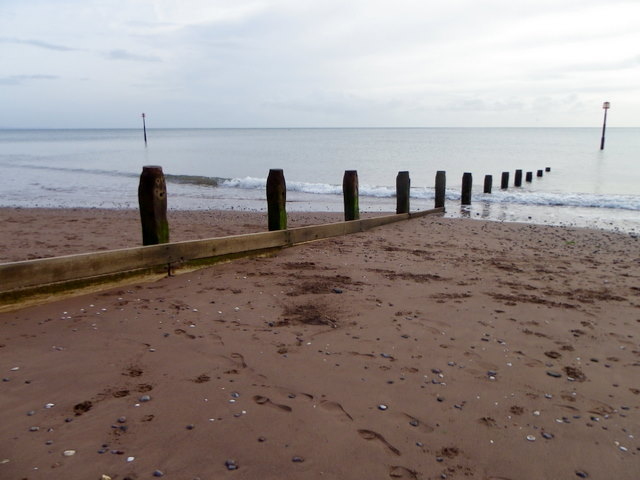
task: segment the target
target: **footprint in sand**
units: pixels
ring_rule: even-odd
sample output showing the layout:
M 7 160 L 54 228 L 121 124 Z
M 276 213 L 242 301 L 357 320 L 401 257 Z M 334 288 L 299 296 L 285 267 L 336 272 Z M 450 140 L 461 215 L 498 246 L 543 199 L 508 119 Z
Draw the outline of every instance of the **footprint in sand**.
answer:
M 289 406 L 281 404 L 277 404 L 271 401 L 268 397 L 258 395 L 254 395 L 253 399 L 256 404 L 261 405 L 270 406 L 290 413 L 293 409 Z
M 390 466 L 389 476 L 392 478 L 409 479 L 418 479 L 418 472 L 415 471 L 402 466 Z
M 399 450 L 388 442 L 382 435 L 374 431 L 363 429 L 359 429 L 358 433 L 362 438 L 366 440 L 371 441 L 375 440 L 381 443 L 389 450 L 395 455 L 400 456 L 401 454 Z
M 434 431 L 434 428 L 427 423 L 413 416 L 406 413 L 401 413 L 400 415 L 403 420 L 403 422 L 407 422 L 411 428 L 415 428 L 421 431 L 426 433 L 430 433 Z
M 347 420 L 353 421 L 353 417 L 349 413 L 345 411 L 341 404 L 333 401 L 324 400 L 319 403 L 321 408 L 336 415 L 339 419 L 344 420 L 349 419 Z

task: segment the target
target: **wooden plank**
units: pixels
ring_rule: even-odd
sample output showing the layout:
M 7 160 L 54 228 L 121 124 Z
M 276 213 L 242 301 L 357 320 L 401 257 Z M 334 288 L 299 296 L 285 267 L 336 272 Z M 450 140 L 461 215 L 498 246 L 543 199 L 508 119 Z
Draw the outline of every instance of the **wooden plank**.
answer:
M 164 244 L 50 258 L 39 259 L 5 264 L 0 264 L 0 291 L 4 291 L 32 286 L 75 280 L 126 271 L 182 262 L 190 260 L 288 245 L 288 236 L 286 231 L 278 231 Z
M 410 218 L 408 212 L 403 214 L 397 214 L 385 216 L 369 218 L 361 220 L 363 230 L 369 230 L 369 229 L 388 224 L 404 220 L 408 220 Z
M 147 246 L 101 252 L 97 252 L 0 264 L 0 293 L 37 286 L 69 282 L 73 282 L 131 271 L 147 269 L 164 265 L 176 265 L 195 260 L 219 257 L 285 247 L 301 243 L 359 232 L 387 224 L 435 213 L 443 213 L 444 207 L 408 214 L 390 215 L 357 220 L 283 230 Z
M 444 207 L 440 207 L 438 208 L 437 208 L 421 211 L 410 213 L 410 218 L 419 218 L 425 216 L 435 214 L 442 213 L 446 212 Z

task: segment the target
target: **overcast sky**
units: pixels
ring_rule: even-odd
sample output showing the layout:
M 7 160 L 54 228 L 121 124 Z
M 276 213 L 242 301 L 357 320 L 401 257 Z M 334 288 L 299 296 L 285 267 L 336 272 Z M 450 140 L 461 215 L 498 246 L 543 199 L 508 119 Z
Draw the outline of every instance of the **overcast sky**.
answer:
M 0 128 L 139 127 L 141 113 L 146 111 L 148 127 L 278 127 L 601 126 L 603 101 L 610 101 L 609 126 L 640 126 L 640 0 L 47 0 L 0 0 Z

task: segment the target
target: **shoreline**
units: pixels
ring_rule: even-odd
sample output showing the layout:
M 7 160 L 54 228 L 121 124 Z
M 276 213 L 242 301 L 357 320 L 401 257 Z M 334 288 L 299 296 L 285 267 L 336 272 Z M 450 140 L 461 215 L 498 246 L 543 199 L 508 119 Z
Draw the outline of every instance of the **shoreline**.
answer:
M 584 229 L 477 221 L 430 216 L 285 249 L 270 257 L 237 260 L 149 283 L 138 283 L 0 314 L 2 373 L 0 404 L 2 425 L 0 477 L 34 479 L 151 478 L 157 469 L 167 478 L 216 478 L 233 474 L 237 479 L 326 478 L 356 479 L 367 478 L 511 478 L 515 479 L 602 478 L 636 479 L 640 448 L 640 240 L 627 235 Z M 21 243 L 57 222 L 48 248 L 67 248 L 87 241 L 96 246 L 100 236 L 125 241 L 138 230 L 137 211 L 98 218 L 86 212 L 20 212 L 40 217 L 40 231 L 22 223 Z M 190 236 L 216 228 L 228 231 L 254 229 L 266 215 L 188 212 L 173 219 Z M 328 218 L 305 214 L 296 223 Z

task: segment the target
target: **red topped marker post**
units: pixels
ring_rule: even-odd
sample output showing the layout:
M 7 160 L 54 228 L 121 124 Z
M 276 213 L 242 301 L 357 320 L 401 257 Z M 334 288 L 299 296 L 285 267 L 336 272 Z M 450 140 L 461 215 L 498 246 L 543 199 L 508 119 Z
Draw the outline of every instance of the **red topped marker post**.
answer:
M 603 105 L 604 113 L 604 117 L 602 133 L 601 140 L 600 150 L 604 150 L 605 140 L 606 121 L 607 119 L 607 112 L 610 107 L 610 102 L 604 102 Z

